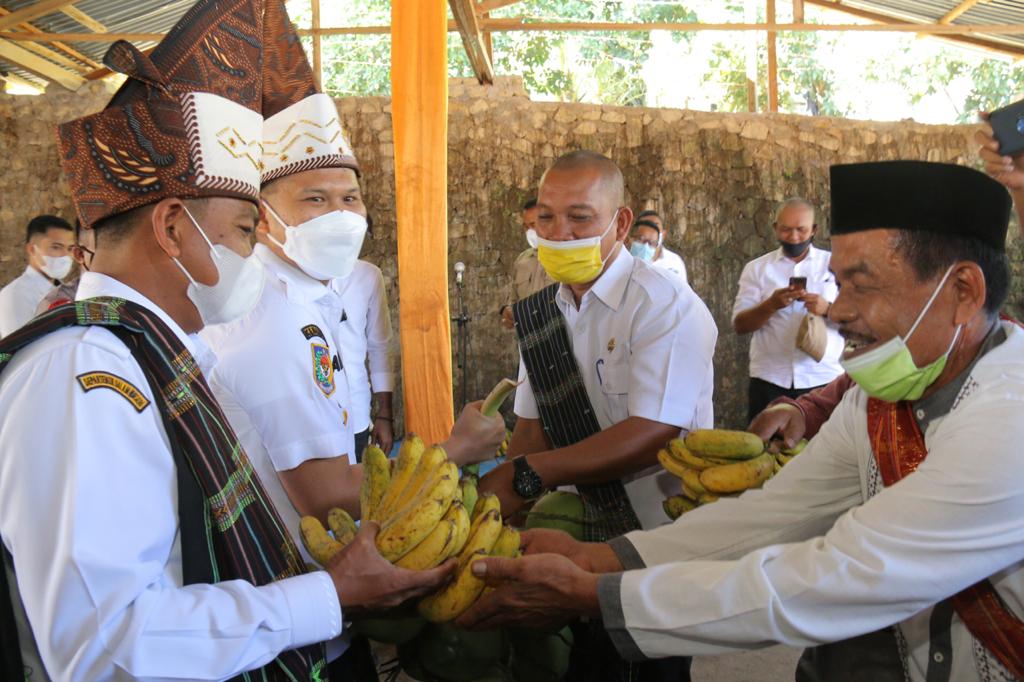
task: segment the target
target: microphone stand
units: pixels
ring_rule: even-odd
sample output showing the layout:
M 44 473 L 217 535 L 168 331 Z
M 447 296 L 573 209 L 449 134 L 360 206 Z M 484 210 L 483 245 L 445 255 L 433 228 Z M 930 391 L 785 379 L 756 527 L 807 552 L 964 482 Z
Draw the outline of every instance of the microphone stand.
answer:
M 470 320 L 464 297 L 464 284 L 461 277 L 457 277 L 456 281 L 457 303 L 456 307 L 458 314 L 450 319 L 457 324 L 457 365 L 461 375 L 460 384 L 461 404 L 460 411 L 468 402 L 468 396 L 467 374 L 469 333 L 468 324 Z

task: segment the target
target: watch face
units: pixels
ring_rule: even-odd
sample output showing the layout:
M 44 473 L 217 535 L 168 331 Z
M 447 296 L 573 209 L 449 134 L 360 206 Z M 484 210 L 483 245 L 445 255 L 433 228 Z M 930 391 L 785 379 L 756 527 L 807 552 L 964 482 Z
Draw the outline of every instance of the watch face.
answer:
M 538 496 L 542 489 L 542 482 L 540 476 L 529 465 L 524 459 L 518 459 L 514 461 L 515 471 L 513 481 L 513 488 L 517 495 L 524 498 L 532 498 Z

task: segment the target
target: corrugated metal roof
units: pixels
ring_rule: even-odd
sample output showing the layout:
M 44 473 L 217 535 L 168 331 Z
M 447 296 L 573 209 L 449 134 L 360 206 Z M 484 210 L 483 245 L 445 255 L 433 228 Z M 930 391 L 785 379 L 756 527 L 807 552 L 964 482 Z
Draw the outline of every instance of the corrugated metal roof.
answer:
M 962 4 L 962 0 L 847 0 L 841 4 L 852 8 L 866 10 L 898 19 L 922 23 L 935 23 Z M 952 21 L 952 25 L 1017 25 L 1024 24 L 1024 1 L 1016 0 L 982 0 Z M 974 35 L 973 38 L 980 38 L 987 42 L 1019 49 L 1024 56 L 1024 34 L 1005 35 Z
M 161 33 L 170 29 L 196 0 L 81 0 L 73 6 L 106 26 L 109 31 L 119 33 Z M 846 0 L 842 6 L 866 11 L 904 21 L 934 23 L 961 4 L 961 0 Z M 954 20 L 952 24 L 1024 24 L 1024 0 L 983 0 Z M 32 26 L 49 33 L 81 33 L 90 30 L 71 17 L 58 11 L 31 20 Z M 1018 35 L 973 36 L 965 39 L 977 43 L 982 42 L 994 48 L 1002 47 L 1024 56 L 1024 34 Z M 109 42 L 76 42 L 68 45 L 95 63 L 99 63 L 109 46 Z M 43 79 L 21 67 L 0 60 L 0 70 L 12 73 L 37 83 L 46 83 Z M 35 4 L 39 0 L 0 0 L 7 10 L 15 11 Z M 152 47 L 154 43 L 135 43 L 142 49 Z M 82 64 L 79 73 L 87 72 L 93 67 Z M 39 42 L 41 47 L 52 47 Z

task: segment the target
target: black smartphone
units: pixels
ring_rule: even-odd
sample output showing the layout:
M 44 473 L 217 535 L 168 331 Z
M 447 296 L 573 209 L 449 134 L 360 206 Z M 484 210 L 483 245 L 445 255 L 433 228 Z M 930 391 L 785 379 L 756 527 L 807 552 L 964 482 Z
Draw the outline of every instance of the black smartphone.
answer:
M 805 290 L 807 283 L 807 277 L 790 277 L 789 282 L 789 286 L 798 289 Z
M 999 109 L 991 112 L 989 118 L 995 138 L 999 143 L 999 152 L 1004 155 L 1013 155 L 1024 150 L 1024 99 Z

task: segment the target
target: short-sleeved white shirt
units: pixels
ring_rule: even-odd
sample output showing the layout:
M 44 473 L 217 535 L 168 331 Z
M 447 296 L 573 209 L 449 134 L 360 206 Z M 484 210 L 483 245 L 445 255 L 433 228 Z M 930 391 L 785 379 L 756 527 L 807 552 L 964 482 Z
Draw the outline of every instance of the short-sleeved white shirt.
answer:
M 686 284 L 619 249 L 617 257 L 590 290 L 585 293 L 577 310 L 571 290 L 562 284 L 556 300 L 567 327 L 586 390 L 602 430 L 633 416 L 676 426 L 685 431 L 713 426 L 713 355 L 718 332 L 715 323 L 706 306 Z M 644 528 L 650 528 L 668 521 L 661 507 L 664 496 L 678 492 L 678 480 L 660 469 L 643 471 L 625 481 L 627 494 Z M 524 418 L 539 419 L 535 397 L 521 359 L 519 378 L 524 381 L 515 394 L 515 414 Z
M 674 274 L 679 277 L 684 283 L 688 283 L 685 265 L 683 259 L 677 254 L 662 246 L 660 256 L 651 262 L 653 266 Z
M 351 406 L 351 419 L 356 433 L 363 431 L 371 426 L 371 393 L 393 392 L 395 382 L 389 352 L 392 330 L 386 288 L 381 270 L 373 264 L 358 259 L 349 277 L 331 280 L 330 288 L 341 298 L 343 309 L 336 326 L 340 352 L 349 386 Z
M 328 287 L 287 264 L 261 244 L 254 251 L 266 267 L 267 278 L 263 293 L 255 309 L 237 321 L 205 328 L 200 335 L 218 357 L 208 381 L 291 534 L 298 540 L 299 517 L 278 478 L 277 472 L 292 469 L 309 460 L 348 455 L 353 463 L 354 443 L 347 382 L 337 353 L 332 320 L 337 320 L 341 310 L 340 300 Z
M 828 323 L 828 341 L 825 354 L 819 363 L 795 345 L 800 324 L 807 311 L 803 303 L 796 300 L 790 305 L 774 313 L 765 325 L 753 333 L 749 353 L 749 375 L 782 387 L 802 389 L 826 384 L 844 371 L 838 362 L 844 343 L 835 326 Z M 746 264 L 742 272 L 733 310 L 733 320 L 740 313 L 762 303 L 777 289 L 788 286 L 790 277 L 797 276 L 807 277 L 807 291 L 822 296 L 830 302 L 836 299 L 839 290 L 829 267 L 831 252 L 811 246 L 805 258 L 799 262 L 795 262 L 784 255 L 780 247 Z
M 0 290 L 0 338 L 8 335 L 23 326 L 35 316 L 37 308 L 42 300 L 55 286 L 54 281 L 28 265 L 23 273 Z

